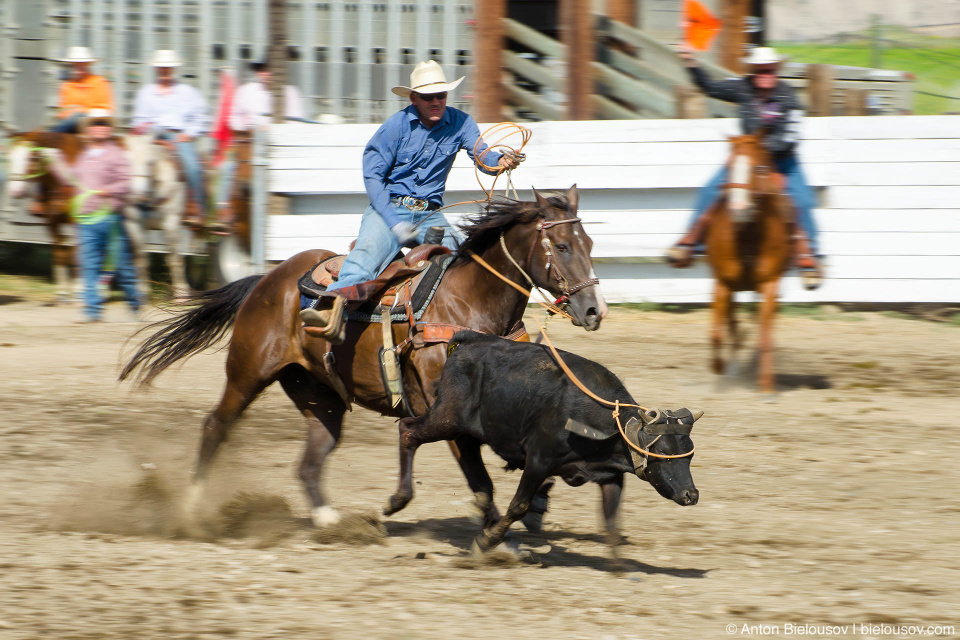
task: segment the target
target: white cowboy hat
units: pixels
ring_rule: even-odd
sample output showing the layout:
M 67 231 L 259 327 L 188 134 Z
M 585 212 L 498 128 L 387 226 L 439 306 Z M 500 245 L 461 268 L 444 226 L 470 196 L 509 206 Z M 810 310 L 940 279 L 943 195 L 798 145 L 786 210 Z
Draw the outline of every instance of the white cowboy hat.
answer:
M 81 120 L 78 127 L 79 130 L 84 133 L 90 124 L 95 121 L 101 121 L 106 120 L 109 122 L 109 126 L 114 127 L 114 120 L 110 110 L 100 108 L 90 109 Z
M 69 47 L 65 57 L 60 59 L 59 62 L 72 63 L 89 63 L 96 62 L 97 59 L 89 48 L 81 46 L 75 46 L 73 47 Z
M 779 64 L 787 59 L 779 55 L 772 47 L 757 47 L 752 49 L 749 56 L 741 60 L 748 65 L 768 65 Z
M 151 58 L 150 65 L 154 67 L 178 67 L 183 65 L 182 61 L 176 51 L 170 50 L 156 50 Z
M 394 86 L 391 91 L 398 96 L 407 97 L 414 92 L 421 94 L 432 94 L 453 91 L 464 79 L 463 76 L 452 82 L 447 83 L 442 67 L 432 59 L 426 62 L 419 62 L 411 73 L 410 80 L 410 87 L 404 86 Z

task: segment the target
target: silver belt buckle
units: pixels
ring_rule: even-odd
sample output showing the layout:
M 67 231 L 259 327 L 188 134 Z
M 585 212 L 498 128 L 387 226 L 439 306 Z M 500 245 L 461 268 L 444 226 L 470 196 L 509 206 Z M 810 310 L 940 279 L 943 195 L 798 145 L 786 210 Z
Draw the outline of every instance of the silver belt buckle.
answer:
M 425 200 L 419 199 L 409 196 L 405 196 L 402 202 L 407 209 L 418 211 L 422 211 L 426 210 L 427 206 L 427 202 Z

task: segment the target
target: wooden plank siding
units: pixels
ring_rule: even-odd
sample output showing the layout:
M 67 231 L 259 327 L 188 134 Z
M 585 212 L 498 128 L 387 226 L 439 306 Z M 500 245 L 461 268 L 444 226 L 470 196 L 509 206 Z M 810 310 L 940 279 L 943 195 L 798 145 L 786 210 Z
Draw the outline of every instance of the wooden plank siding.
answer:
M 782 286 L 783 301 L 920 302 L 960 302 L 960 118 L 949 116 L 812 118 L 805 120 L 800 151 L 808 179 L 819 197 L 815 213 L 829 277 L 819 291 L 805 292 L 791 273 Z M 530 124 L 535 134 L 526 149 L 529 160 L 513 176 L 523 198 L 532 197 L 529 188 L 564 189 L 577 182 L 581 191 L 581 215 L 593 240 L 601 286 L 608 301 L 708 302 L 712 285 L 705 264 L 683 271 L 672 270 L 656 261 L 684 230 L 698 189 L 727 157 L 726 136 L 737 132 L 734 120 L 690 120 L 550 122 Z M 376 129 L 375 125 L 324 126 L 289 124 L 271 130 L 269 172 L 271 191 L 293 196 L 290 215 L 267 218 L 266 258 L 275 262 L 307 248 L 322 247 L 344 252 L 359 228 L 360 214 L 367 205 L 360 168 L 363 146 Z M 460 154 L 450 177 L 445 202 L 450 203 L 481 197 L 474 171 L 466 154 Z M 475 208 L 462 207 L 447 211 L 454 222 Z

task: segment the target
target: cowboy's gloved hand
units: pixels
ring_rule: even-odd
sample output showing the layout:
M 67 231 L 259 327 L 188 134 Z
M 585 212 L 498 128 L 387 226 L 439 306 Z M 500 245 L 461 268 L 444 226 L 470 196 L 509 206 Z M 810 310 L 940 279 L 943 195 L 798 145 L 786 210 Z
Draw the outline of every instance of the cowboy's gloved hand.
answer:
M 417 235 L 417 231 L 412 223 L 403 221 L 405 222 L 400 222 L 391 227 L 391 230 L 401 245 L 405 246 L 416 239 Z
M 516 153 L 511 150 L 504 150 L 498 163 L 500 167 L 506 170 L 511 170 L 516 168 L 526 158 L 525 154 L 520 154 Z

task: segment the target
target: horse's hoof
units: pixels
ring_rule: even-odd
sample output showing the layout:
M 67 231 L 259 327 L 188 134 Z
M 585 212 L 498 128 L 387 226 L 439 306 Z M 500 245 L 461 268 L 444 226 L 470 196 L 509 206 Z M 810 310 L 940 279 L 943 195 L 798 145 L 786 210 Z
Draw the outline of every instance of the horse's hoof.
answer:
M 332 507 L 328 506 L 323 506 L 312 509 L 311 518 L 314 526 L 319 528 L 334 525 L 340 522 L 341 517 L 338 511 Z
M 388 502 L 383 509 L 383 515 L 390 516 L 406 507 L 412 498 L 412 496 L 409 497 L 396 494 L 389 498 Z

